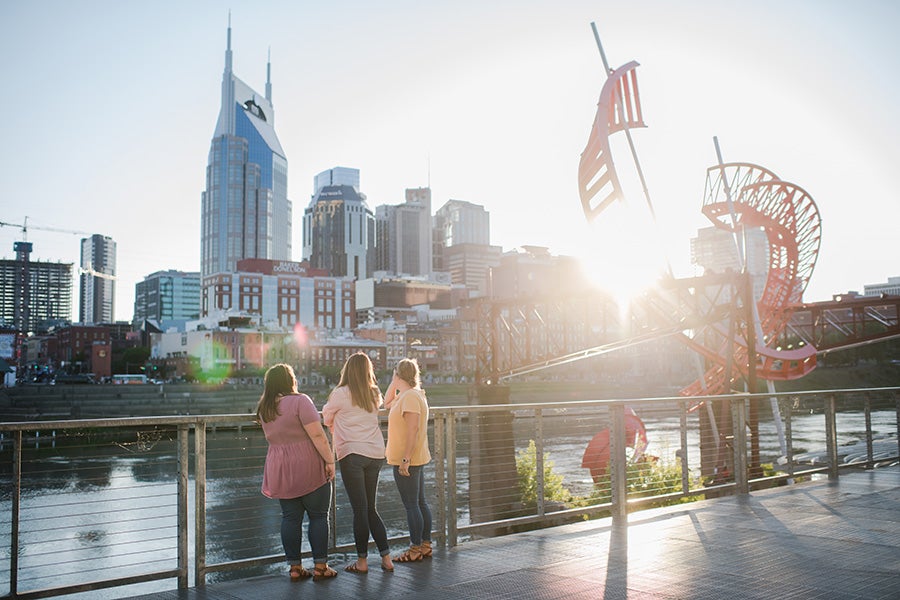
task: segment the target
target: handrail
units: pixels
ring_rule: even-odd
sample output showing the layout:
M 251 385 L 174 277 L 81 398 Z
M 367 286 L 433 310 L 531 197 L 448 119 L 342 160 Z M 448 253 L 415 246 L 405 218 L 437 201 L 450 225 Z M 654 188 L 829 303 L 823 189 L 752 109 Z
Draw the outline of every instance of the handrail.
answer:
M 637 398 L 435 407 L 431 411 L 435 508 L 435 541 L 454 547 L 470 534 L 493 535 L 523 527 L 544 526 L 586 516 L 610 515 L 619 519 L 638 507 L 692 496 L 743 493 L 766 486 L 793 483 L 820 472 L 836 478 L 843 468 L 869 468 L 900 457 L 900 387 L 874 388 L 686 397 Z M 220 445 L 243 430 L 260 435 L 253 414 L 232 414 L 88 419 L 0 423 L 0 457 L 10 451 L 12 486 L 9 508 L 10 553 L 7 598 L 35 598 L 175 578 L 178 589 L 188 588 L 192 572 L 194 586 L 204 586 L 207 574 L 282 561 L 277 552 L 234 557 L 211 554 L 210 491 L 211 463 L 216 457 L 210 440 Z M 18 550 L 30 533 L 23 528 L 23 510 L 39 512 L 26 525 L 39 521 L 41 507 L 30 497 L 22 497 L 22 478 L 30 456 L 38 457 L 47 430 L 59 434 L 71 430 L 125 432 L 140 429 L 173 431 L 175 458 L 171 473 L 175 487 L 172 504 L 175 510 L 174 563 L 171 568 L 157 568 L 153 563 L 126 575 L 110 573 L 107 579 L 69 582 L 41 589 L 23 589 L 23 574 L 36 559 Z M 662 421 L 677 415 L 677 437 L 672 437 L 672 447 L 656 459 L 678 468 L 667 487 L 634 492 L 634 458 L 628 456 L 630 442 L 623 409 L 627 405 L 650 416 L 659 407 Z M 563 447 L 563 459 L 572 464 L 571 445 L 585 443 L 604 425 L 611 429 L 610 479 L 594 479 L 593 496 L 565 505 L 550 496 L 556 483 L 549 456 Z M 784 413 L 787 453 L 784 473 L 751 478 L 746 427 L 749 402 L 780 397 L 779 409 Z M 807 464 L 795 461 L 791 407 L 796 403 L 811 403 L 822 409 L 824 454 Z M 844 432 L 838 416 L 851 417 L 858 411 L 865 421 L 846 428 L 855 431 L 864 426 L 864 460 L 842 465 L 838 435 Z M 530 436 L 534 442 L 534 485 L 536 498 L 532 509 L 507 496 L 518 493 L 518 459 Z M 720 440 L 703 439 L 700 411 L 689 413 L 689 404 L 699 401 L 727 409 L 731 431 Z M 701 485 L 694 471 L 703 470 L 704 455 L 724 456 L 732 468 L 719 471 L 714 478 Z M 882 432 L 876 438 L 872 404 L 879 399 L 881 406 L 894 406 L 894 430 L 884 431 L 885 408 L 880 413 Z M 250 491 L 262 500 L 255 483 L 260 464 L 250 459 Z M 352 550 L 352 536 L 334 542 L 332 552 Z M 406 524 L 398 514 L 396 530 L 403 530 Z M 851 406 L 852 413 L 840 413 L 841 406 Z M 218 436 L 217 428 L 236 433 Z M 482 475 L 482 484 L 475 484 L 477 471 Z M 101 514 L 114 510 L 100 505 Z M 890 437 L 898 436 L 891 450 Z M 160 493 L 163 503 L 169 495 Z

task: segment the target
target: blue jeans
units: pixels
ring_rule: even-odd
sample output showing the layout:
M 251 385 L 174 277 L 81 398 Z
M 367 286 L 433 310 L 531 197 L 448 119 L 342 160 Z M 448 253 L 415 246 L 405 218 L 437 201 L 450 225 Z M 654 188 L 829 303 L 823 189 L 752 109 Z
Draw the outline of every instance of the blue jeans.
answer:
M 376 494 L 380 470 L 386 460 L 371 458 L 357 454 L 349 454 L 339 461 L 341 475 L 353 512 L 353 527 L 356 552 L 359 557 L 366 557 L 368 553 L 368 541 L 370 531 L 381 556 L 389 554 L 386 528 L 382 519 L 376 509 Z
M 405 509 L 410 533 L 410 545 L 419 545 L 424 541 L 431 541 L 432 514 L 425 500 L 424 485 L 424 465 L 408 467 L 410 475 L 406 477 L 399 474 L 399 467 L 394 465 L 393 472 L 394 478 Z
M 279 499 L 282 511 L 281 536 L 287 562 L 292 565 L 301 564 L 301 528 L 304 512 L 308 514 L 309 519 L 307 533 L 313 557 L 315 563 L 327 563 L 329 525 L 328 520 L 328 514 L 331 502 L 331 483 L 327 482 L 322 486 L 309 494 L 293 499 Z

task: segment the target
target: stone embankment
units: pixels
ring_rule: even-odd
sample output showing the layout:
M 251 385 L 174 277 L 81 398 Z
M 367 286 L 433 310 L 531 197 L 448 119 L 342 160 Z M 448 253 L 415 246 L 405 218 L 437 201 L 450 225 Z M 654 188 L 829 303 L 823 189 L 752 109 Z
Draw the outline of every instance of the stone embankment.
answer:
M 190 384 L 86 385 L 24 386 L 3 389 L 0 393 L 0 422 L 43 420 L 55 420 L 184 415 L 253 413 L 261 391 L 260 385 L 237 385 L 207 386 Z

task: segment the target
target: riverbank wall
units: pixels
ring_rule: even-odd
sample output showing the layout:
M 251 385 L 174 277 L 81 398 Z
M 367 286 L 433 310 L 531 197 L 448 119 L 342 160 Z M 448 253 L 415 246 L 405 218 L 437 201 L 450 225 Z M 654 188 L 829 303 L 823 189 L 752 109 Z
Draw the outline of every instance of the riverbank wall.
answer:
M 262 386 L 256 383 L 214 385 L 182 384 L 104 385 L 29 385 L 0 389 L 0 422 L 71 419 L 254 413 Z M 673 382 L 644 377 L 615 380 L 600 378 L 594 381 L 514 381 L 509 384 L 511 403 L 530 403 L 609 399 L 676 397 L 688 380 Z M 888 387 L 900 385 L 900 364 L 873 364 L 842 368 L 819 368 L 800 380 L 776 383 L 778 391 L 792 391 Z M 429 402 L 432 407 L 462 406 L 471 404 L 472 385 L 464 384 L 425 384 Z M 317 407 L 322 408 L 331 388 L 314 388 L 301 390 L 310 395 Z

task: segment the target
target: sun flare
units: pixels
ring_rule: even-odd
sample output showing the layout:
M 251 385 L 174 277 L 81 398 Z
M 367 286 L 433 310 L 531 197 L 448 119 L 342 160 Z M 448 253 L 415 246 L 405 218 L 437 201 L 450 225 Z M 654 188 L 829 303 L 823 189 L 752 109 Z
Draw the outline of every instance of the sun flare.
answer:
M 620 204 L 605 212 L 592 224 L 580 258 L 585 275 L 594 285 L 610 294 L 616 301 L 621 311 L 625 311 L 633 298 L 654 285 L 666 270 L 666 259 L 662 244 L 651 221 L 632 204 Z

